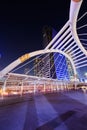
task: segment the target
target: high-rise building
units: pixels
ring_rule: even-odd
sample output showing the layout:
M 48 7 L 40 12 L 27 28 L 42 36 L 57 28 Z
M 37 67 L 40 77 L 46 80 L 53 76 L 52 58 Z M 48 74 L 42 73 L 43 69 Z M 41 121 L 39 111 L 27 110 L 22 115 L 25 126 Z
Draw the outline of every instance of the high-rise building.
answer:
M 50 55 L 49 53 L 46 57 L 45 59 L 44 57 L 45 63 L 44 61 L 46 68 L 46 70 L 44 71 L 48 72 L 49 79 L 50 78 L 54 78 L 55 80 L 56 76 L 55 69 L 54 61 L 54 57 L 52 52 Z M 45 48 L 49 43 L 52 39 L 53 37 L 53 28 L 49 26 L 44 26 L 43 29 L 43 47 Z
M 44 54 L 44 56 L 40 58 L 38 58 L 35 60 L 35 64 L 37 64 L 35 68 L 34 73 L 36 76 L 40 76 L 41 77 L 42 76 L 48 78 L 52 78 L 50 77 L 55 78 L 56 78 L 55 68 L 54 64 L 54 60 L 53 53 L 49 54 Z M 49 43 L 52 39 L 53 37 L 52 38 L 53 34 L 53 30 L 52 27 L 46 26 L 44 26 L 42 31 L 43 35 L 43 48 L 45 48 Z
M 44 65 L 44 61 L 42 59 L 44 58 L 42 57 L 37 58 L 36 56 L 34 63 L 35 68 L 34 69 L 34 75 L 40 77 L 44 77 L 44 68 L 43 70 Z
M 53 34 L 52 30 L 53 32 L 52 27 L 48 26 L 44 26 L 42 31 L 43 35 L 43 48 L 45 48 L 52 39 L 52 32 Z
M 67 64 L 69 76 L 69 77 L 71 81 L 74 77 L 74 73 L 73 68 L 70 61 L 67 59 Z
M 59 80 L 68 80 L 72 77 L 73 73 L 73 70 L 71 66 L 69 61 L 68 61 L 66 57 L 61 54 L 57 53 L 52 53 L 50 54 L 45 54 L 43 57 L 36 59 L 35 64 L 37 64 L 35 68 L 35 75 L 42 77 L 52 78 L 56 79 L 57 78 Z M 44 26 L 43 31 L 43 48 L 45 48 L 50 42 L 56 34 L 56 32 L 53 28 L 48 26 Z

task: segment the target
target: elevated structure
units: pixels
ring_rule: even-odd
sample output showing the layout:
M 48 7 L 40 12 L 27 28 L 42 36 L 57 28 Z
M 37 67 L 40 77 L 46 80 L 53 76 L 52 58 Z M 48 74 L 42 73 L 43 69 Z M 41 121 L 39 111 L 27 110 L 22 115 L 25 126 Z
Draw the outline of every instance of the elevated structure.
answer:
M 17 66 L 19 65 L 30 58 L 35 56 L 38 55 L 43 54 L 50 53 L 54 52 L 59 53 L 63 55 L 69 59 L 72 65 L 74 72 L 75 75 L 76 73 L 76 69 L 74 65 L 74 63 L 71 57 L 67 54 L 60 50 L 50 49 L 52 50 L 49 49 L 45 49 L 47 50 L 41 50 L 29 53 L 30 54 L 26 54 L 16 60 L 9 65 L 4 69 L 1 71 L 1 75 L 0 76 L 3 77 L 4 76 L 13 69 Z
M 77 18 L 79 11 L 82 1 L 83 0 L 72 0 L 71 2 L 70 11 L 69 20 L 64 26 L 58 33 L 55 37 L 49 44 L 45 49 L 58 49 L 66 53 L 71 57 L 74 62 L 75 67 L 78 68 L 85 66 L 87 66 L 87 53 L 86 49 L 85 49 L 80 41 L 78 36 L 77 33 L 76 28 Z M 61 38 L 60 36 L 61 34 Z
M 41 50 L 26 54 L 22 56 L 13 62 L 5 68 L 0 72 L 0 78 L 1 78 L 11 71 L 13 69 L 19 65 L 32 57 L 35 57 L 33 56 L 49 53 L 56 52 L 61 54 L 68 58 L 69 62 L 70 61 L 74 71 L 74 75 L 76 79 L 77 73 L 76 69 L 79 68 L 86 66 L 87 66 L 87 53 L 86 49 L 85 49 L 80 41 L 80 40 L 77 33 L 76 26 L 78 14 L 83 0 L 71 0 L 70 11 L 69 16 L 69 20 L 67 22 L 63 27 L 52 40 L 47 46 L 44 50 Z

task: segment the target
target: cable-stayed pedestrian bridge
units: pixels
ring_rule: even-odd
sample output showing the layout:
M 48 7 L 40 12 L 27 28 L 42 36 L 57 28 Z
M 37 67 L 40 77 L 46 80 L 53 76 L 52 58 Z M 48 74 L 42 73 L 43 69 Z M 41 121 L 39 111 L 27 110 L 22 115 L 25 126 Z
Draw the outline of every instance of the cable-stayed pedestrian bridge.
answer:
M 34 84 L 35 84 L 37 77 L 39 78 L 37 79 L 44 81 L 41 79 L 45 78 L 49 79 L 50 82 L 52 78 L 53 81 L 55 81 L 54 75 L 58 73 L 58 76 L 63 77 L 59 79 L 62 79 L 66 84 L 66 81 L 71 82 L 70 79 L 71 81 L 69 74 L 67 74 L 69 69 L 69 67 L 67 67 L 67 61 L 69 61 L 73 70 L 73 74 L 72 76 L 75 82 L 76 80 L 77 82 L 77 69 L 79 68 L 86 67 L 87 65 L 87 46 L 86 39 L 82 38 L 82 36 L 87 35 L 86 33 L 79 33 L 81 29 L 87 26 L 86 24 L 79 27 L 77 27 L 77 23 L 81 21 L 87 14 L 87 12 L 82 15 L 79 19 L 77 19 L 81 5 L 83 1 L 84 0 L 71 0 L 69 15 L 69 19 L 66 23 L 47 46 L 45 49 L 36 51 L 34 52 L 28 53 L 20 57 L 2 70 L 1 70 L 0 74 L 0 78 L 4 81 L 4 87 L 10 76 L 14 75 L 15 69 L 16 71 L 18 66 L 19 70 L 21 68 L 19 65 L 23 64 L 22 65 L 23 68 L 24 66 L 23 62 L 24 63 L 27 65 L 28 64 L 24 62 L 28 61 L 30 59 L 29 63 L 30 63 L 36 59 L 37 59 L 37 66 L 35 61 L 32 66 L 32 64 L 31 63 L 31 68 L 28 69 L 25 74 L 28 75 L 26 74 L 30 75 L 30 73 L 29 72 L 34 69 L 36 71 L 39 67 L 39 71 L 37 71 L 38 75 L 31 81 L 35 80 Z M 22 77 L 23 78 L 17 81 L 19 81 L 22 83 L 25 81 L 29 80 L 29 76 L 25 76 L 21 75 Z M 47 76 L 49 72 L 54 70 L 55 72 L 51 75 L 50 73 L 50 77 L 47 77 Z M 49 58 L 51 60 L 48 60 L 48 56 Z M 53 61 L 51 65 L 51 63 L 52 59 Z M 40 78 L 37 76 L 41 76 L 41 78 Z M 50 58 L 50 54 L 52 54 L 51 56 Z M 34 72 L 30 72 L 33 73 L 34 75 Z M 58 54 L 57 55 L 57 56 L 54 55 Z M 34 59 L 31 58 L 35 57 L 34 58 Z M 65 57 L 65 59 L 62 58 Z M 17 79 L 15 80 L 16 82 L 17 80 Z M 55 69 L 52 68 L 54 67 Z M 47 69 L 48 68 L 50 69 Z M 57 78 L 58 80 L 58 77 Z M 66 78 L 67 77 L 69 78 Z M 70 80 L 67 80 L 68 79 Z M 34 90 L 35 92 L 35 89 Z

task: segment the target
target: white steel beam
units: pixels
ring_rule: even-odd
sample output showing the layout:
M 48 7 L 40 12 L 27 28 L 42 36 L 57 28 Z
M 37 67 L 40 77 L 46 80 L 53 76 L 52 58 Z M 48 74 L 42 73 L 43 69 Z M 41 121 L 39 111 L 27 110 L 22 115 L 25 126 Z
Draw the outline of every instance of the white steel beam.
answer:
M 84 25 L 83 25 L 79 27 L 77 27 L 77 30 L 81 29 L 85 27 L 87 27 L 87 24 L 86 24 Z
M 72 59 L 69 55 L 62 51 L 61 50 L 53 49 L 52 50 L 48 49 L 49 50 L 40 50 L 29 53 L 26 54 L 20 57 L 16 60 L 3 69 L 0 73 L 0 78 L 1 78 L 7 74 L 9 72 L 16 67 L 30 58 L 31 58 L 40 54 L 44 54 L 48 53 L 57 52 L 63 55 L 69 59 L 73 67 L 75 75 L 76 73 L 76 71 L 74 63 Z
M 76 69 L 84 67 L 87 67 L 87 64 L 82 65 L 78 66 L 77 65 Z
M 51 49 L 54 49 L 58 44 L 59 42 L 60 44 L 58 45 L 61 45 L 60 41 L 61 42 L 64 37 L 70 32 L 70 28 L 68 28 L 63 34 L 56 42 L 56 44 L 55 42 Z
M 87 35 L 87 33 L 81 33 L 83 34 L 78 34 L 78 36 L 83 36 Z
M 81 39 L 79 40 L 86 41 L 87 41 L 87 39 Z
M 57 49 L 59 49 L 61 45 L 62 46 L 67 40 L 69 40 L 71 36 L 71 33 L 67 36 L 66 37 L 57 47 Z
M 77 44 L 74 44 L 76 45 L 72 45 L 74 46 L 70 48 L 67 52 L 68 53 L 70 53 L 76 46 L 77 48 Z
M 77 57 L 73 58 L 74 60 L 81 57 L 82 56 L 84 56 L 84 53 L 80 54 L 82 55 L 76 56 Z
M 73 0 L 71 0 L 70 12 L 70 16 L 69 17 L 70 23 L 72 34 L 76 43 L 84 54 L 87 56 L 87 52 L 84 48 L 82 44 L 79 39 L 77 32 L 76 26 L 78 14 L 83 0 L 77 0 L 79 1 Z
M 87 59 L 87 57 L 85 55 L 84 57 L 74 60 L 74 63 L 79 62 L 82 60 Z
M 73 58 L 74 57 L 80 53 L 83 53 L 81 50 L 77 52 L 78 53 L 73 54 Z
M 86 60 L 79 62 L 74 65 L 76 66 L 82 64 L 86 62 L 87 64 L 87 60 Z
M 81 20 L 86 14 L 87 16 L 87 12 L 85 12 L 77 21 L 77 22 Z
M 66 52 L 70 49 L 68 48 L 72 48 L 70 47 L 76 42 L 75 41 L 71 42 L 69 46 L 68 45 L 64 51 L 65 52 Z
M 81 50 L 78 48 L 74 50 L 72 50 L 71 54 L 72 56 L 75 52 Z
M 60 50 L 64 49 L 64 47 L 70 43 L 73 39 L 73 37 L 71 37 L 60 49 Z
M 69 21 L 67 21 L 65 25 L 63 27 L 56 35 L 47 46 L 45 49 L 49 49 L 52 45 L 57 39 L 64 31 L 69 25 Z
M 87 43 L 81 43 L 86 46 L 87 46 Z

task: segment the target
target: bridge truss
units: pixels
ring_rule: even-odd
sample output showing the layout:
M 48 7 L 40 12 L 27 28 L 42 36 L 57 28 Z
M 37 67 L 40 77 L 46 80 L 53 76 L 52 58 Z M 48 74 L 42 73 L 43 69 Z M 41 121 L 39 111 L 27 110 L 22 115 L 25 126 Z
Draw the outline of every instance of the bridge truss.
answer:
M 82 43 L 82 40 L 84 39 L 78 38 L 82 35 L 86 35 L 86 33 L 84 34 L 77 34 L 77 30 L 87 25 L 85 25 L 81 27 L 77 28 L 77 22 L 81 20 L 87 13 L 86 13 L 77 20 L 78 14 L 83 0 L 71 0 L 70 10 L 69 19 L 63 27 L 52 40 L 47 46 L 44 50 L 41 50 L 29 53 L 24 55 L 20 57 L 5 68 L 0 72 L 0 78 L 3 79 L 4 79 L 5 76 L 6 78 L 4 83 L 4 87 L 6 82 L 9 78 L 9 75 L 15 75 L 8 72 L 10 72 L 16 67 L 23 63 L 27 60 L 35 56 L 41 55 L 49 53 L 59 53 L 65 56 L 71 63 L 74 73 L 74 81 L 76 81 L 77 75 L 77 69 L 82 67 L 86 67 L 87 65 L 87 48 L 86 43 Z M 25 76 L 23 80 L 24 81 L 29 79 L 29 77 Z M 38 78 L 43 81 L 44 81 L 43 78 Z M 35 77 L 34 77 L 34 78 L 38 79 Z M 50 78 L 49 80 L 51 81 Z M 55 81 L 54 78 L 53 80 Z M 8 73 L 8 77 L 7 75 Z M 22 80 L 21 81 L 22 83 Z M 34 90 L 35 92 L 35 89 Z

